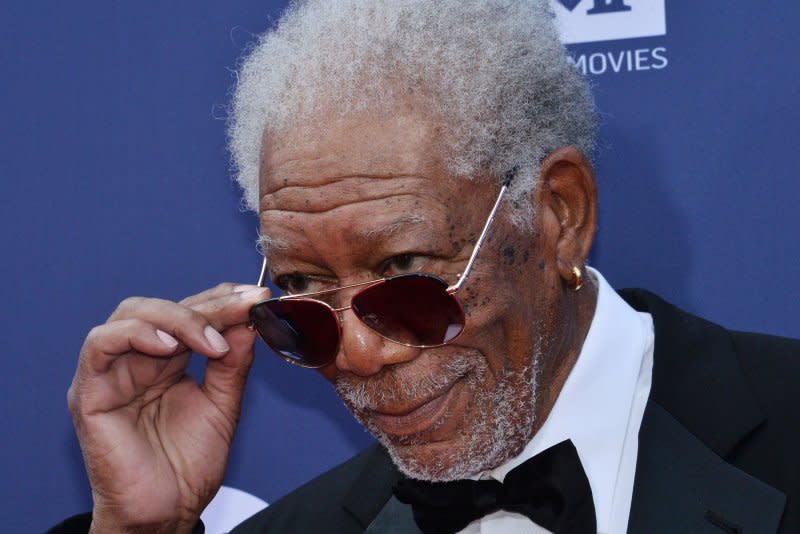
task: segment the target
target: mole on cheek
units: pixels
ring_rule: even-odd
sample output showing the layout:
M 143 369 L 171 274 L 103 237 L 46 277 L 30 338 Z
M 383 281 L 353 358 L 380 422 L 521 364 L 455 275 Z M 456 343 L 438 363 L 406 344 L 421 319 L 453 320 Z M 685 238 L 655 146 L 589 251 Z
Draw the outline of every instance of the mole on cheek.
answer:
M 513 265 L 515 261 L 516 250 L 511 244 L 503 248 L 502 253 L 505 259 L 505 265 Z
M 544 261 L 540 261 L 538 265 L 538 269 L 542 271 L 543 271 L 545 266 L 545 262 Z

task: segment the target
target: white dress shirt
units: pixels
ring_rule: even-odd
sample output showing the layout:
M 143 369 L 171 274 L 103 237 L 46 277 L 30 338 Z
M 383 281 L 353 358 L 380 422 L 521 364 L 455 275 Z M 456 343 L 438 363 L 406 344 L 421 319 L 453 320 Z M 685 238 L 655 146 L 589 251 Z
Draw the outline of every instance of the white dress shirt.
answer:
M 632 309 L 610 286 L 598 271 L 588 268 L 588 272 L 598 284 L 598 295 L 595 313 L 578 359 L 566 381 L 548 418 L 520 455 L 490 471 L 480 474 L 479 478 L 493 478 L 502 482 L 508 472 L 531 457 L 564 440 L 571 439 L 577 450 L 592 490 L 599 534 L 622 534 L 626 532 L 631 503 L 638 446 L 638 434 L 651 384 L 654 335 L 652 316 Z M 466 534 L 493 534 L 524 533 L 539 534 L 549 532 L 520 514 L 502 510 L 471 522 L 461 533 Z

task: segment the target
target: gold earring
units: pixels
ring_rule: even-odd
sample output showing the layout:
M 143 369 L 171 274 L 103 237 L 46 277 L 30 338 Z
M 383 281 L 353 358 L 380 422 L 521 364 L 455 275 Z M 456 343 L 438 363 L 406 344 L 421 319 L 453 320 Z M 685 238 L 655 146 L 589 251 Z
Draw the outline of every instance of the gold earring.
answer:
M 582 276 L 582 272 L 580 268 L 576 266 L 572 267 L 572 272 L 575 278 L 573 284 L 573 291 L 577 291 L 581 289 L 583 282 Z

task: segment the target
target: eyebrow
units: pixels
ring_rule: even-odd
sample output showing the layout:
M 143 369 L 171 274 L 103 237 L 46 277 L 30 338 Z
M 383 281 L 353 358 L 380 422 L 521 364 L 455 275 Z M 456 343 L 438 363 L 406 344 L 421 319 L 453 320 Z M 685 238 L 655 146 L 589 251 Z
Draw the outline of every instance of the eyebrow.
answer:
M 285 250 L 289 248 L 289 242 L 283 239 L 273 237 L 259 232 L 258 237 L 256 241 L 258 250 L 265 258 L 269 259 L 269 252 L 277 250 Z
M 386 238 L 391 237 L 410 225 L 424 224 L 430 227 L 430 222 L 428 218 L 417 214 L 408 214 L 400 217 L 389 223 L 376 228 L 370 228 L 363 231 L 356 231 L 354 235 L 358 238 L 367 239 Z

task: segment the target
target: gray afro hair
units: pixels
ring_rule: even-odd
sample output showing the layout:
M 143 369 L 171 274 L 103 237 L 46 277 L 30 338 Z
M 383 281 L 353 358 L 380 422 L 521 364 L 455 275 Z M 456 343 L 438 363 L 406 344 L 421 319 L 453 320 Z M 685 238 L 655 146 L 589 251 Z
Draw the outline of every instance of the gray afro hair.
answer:
M 352 112 L 378 108 L 389 113 L 399 97 L 415 94 L 423 96 L 427 106 L 438 116 L 449 153 L 442 155 L 455 176 L 502 175 L 512 168 L 520 168 L 512 194 L 522 200 L 535 185 L 541 159 L 552 149 L 573 144 L 589 156 L 593 152 L 595 132 L 594 104 L 587 83 L 568 60 L 555 28 L 553 13 L 547 0 L 301 0 L 292 2 L 275 26 L 260 37 L 240 67 L 229 122 L 229 139 L 235 175 L 244 192 L 244 204 L 257 211 L 259 159 L 263 133 L 312 124 L 333 106 L 333 112 L 344 116 Z M 516 202 L 515 222 L 530 221 L 530 202 Z

